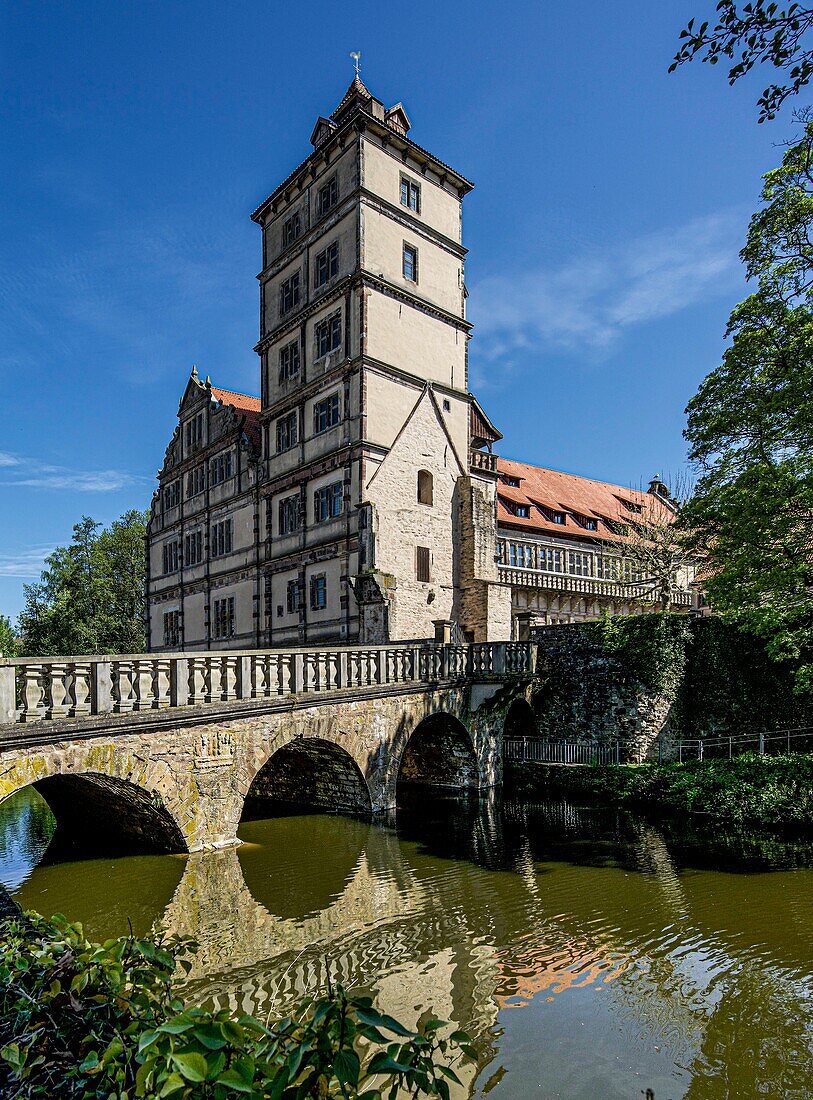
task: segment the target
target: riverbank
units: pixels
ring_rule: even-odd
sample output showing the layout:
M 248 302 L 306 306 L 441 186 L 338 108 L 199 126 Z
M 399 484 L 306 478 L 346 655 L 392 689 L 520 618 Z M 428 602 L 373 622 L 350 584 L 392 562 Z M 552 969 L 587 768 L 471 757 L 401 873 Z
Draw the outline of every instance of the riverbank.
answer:
M 667 764 L 566 766 L 553 764 L 506 762 L 504 779 L 507 790 L 524 797 L 563 797 L 578 801 L 606 803 L 660 816 L 691 816 L 729 825 L 741 825 L 798 831 L 813 830 L 813 754 L 803 754 L 763 757 L 748 754 L 734 759 Z

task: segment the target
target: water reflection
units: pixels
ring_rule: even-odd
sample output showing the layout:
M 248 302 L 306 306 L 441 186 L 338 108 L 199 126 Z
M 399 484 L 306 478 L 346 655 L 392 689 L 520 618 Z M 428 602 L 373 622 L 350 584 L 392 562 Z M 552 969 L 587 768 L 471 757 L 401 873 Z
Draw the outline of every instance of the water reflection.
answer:
M 328 974 L 375 994 L 386 1009 L 409 1021 L 429 1007 L 473 1033 L 480 1056 L 477 1065 L 464 1067 L 465 1094 L 511 1100 L 532 1095 L 630 1098 L 651 1087 L 657 1097 L 809 1096 L 813 1090 L 808 1071 L 813 1048 L 813 855 L 809 847 L 728 836 L 716 846 L 682 829 L 673 835 L 624 813 L 589 810 L 560 802 L 533 805 L 489 800 L 405 806 L 388 826 L 326 816 L 300 816 L 244 823 L 241 848 L 184 857 L 146 857 L 37 868 L 26 877 L 18 855 L 27 842 L 23 814 L 4 840 L 5 877 L 23 904 L 83 917 L 98 936 L 119 932 L 126 911 L 142 929 L 150 921 L 200 940 L 200 948 L 186 993 L 196 999 L 268 1016 L 286 1010 L 303 992 L 324 987 Z M 47 842 L 46 832 L 32 815 L 30 857 Z

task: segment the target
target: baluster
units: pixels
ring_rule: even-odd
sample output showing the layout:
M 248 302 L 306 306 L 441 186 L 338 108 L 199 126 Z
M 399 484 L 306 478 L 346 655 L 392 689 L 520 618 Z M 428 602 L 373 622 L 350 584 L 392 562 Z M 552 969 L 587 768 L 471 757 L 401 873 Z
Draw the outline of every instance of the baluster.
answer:
M 141 710 L 152 709 L 155 701 L 153 690 L 153 661 L 137 660 L 133 662 L 133 683 L 134 693 L 133 710 Z
M 189 658 L 189 703 L 199 704 L 205 700 L 206 696 L 207 681 L 206 674 L 206 659 L 198 656 Z
M 221 663 L 222 673 L 222 694 L 221 696 L 223 700 L 231 700 L 237 697 L 238 662 L 239 657 L 232 655 L 223 656 Z
M 130 712 L 133 708 L 133 671 L 132 662 L 126 661 L 112 661 L 111 667 L 114 703 L 114 711 L 119 712 Z
M 45 666 L 46 686 L 46 717 L 50 719 L 56 719 L 68 715 L 68 694 L 66 684 L 68 665 L 60 663 L 52 663 Z
M 74 716 L 89 714 L 91 709 L 90 702 L 91 689 L 90 676 L 91 666 L 89 662 L 73 662 L 69 667 L 70 672 L 69 681 L 69 715 Z
M 266 697 L 269 693 L 269 655 L 264 654 L 260 655 L 252 656 L 251 663 L 252 691 L 252 697 L 257 698 L 261 698 Z
M 45 715 L 44 666 L 40 664 L 25 664 L 22 669 L 22 711 L 20 717 L 21 722 L 30 723 L 42 720 Z
M 206 702 L 216 702 L 221 700 L 222 696 L 222 665 L 220 657 L 212 655 L 207 655 L 204 659 L 205 692 L 204 697 Z
M 171 663 L 169 658 L 158 658 L 153 661 L 153 691 L 154 707 L 163 709 L 170 706 L 170 667 Z

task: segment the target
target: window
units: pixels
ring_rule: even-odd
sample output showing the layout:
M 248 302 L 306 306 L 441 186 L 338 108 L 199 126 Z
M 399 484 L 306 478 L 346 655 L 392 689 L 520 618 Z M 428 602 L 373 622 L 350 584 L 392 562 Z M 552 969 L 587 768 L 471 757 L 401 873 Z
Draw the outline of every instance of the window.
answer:
M 402 205 L 415 212 L 420 214 L 420 185 L 405 177 L 402 177 L 400 187 L 400 200 Z
M 499 564 L 504 564 L 505 560 L 505 544 L 504 540 L 497 540 L 497 548 L 496 559 Z
M 287 610 L 289 614 L 297 613 L 300 609 L 301 601 L 301 592 L 298 580 L 289 580 L 287 583 Z
M 164 497 L 164 507 L 167 509 L 179 506 L 181 495 L 181 489 L 180 480 L 175 480 L 164 488 L 163 499 Z
M 521 504 L 517 504 L 514 509 L 515 515 L 520 518 L 529 518 L 529 506 Z
M 509 556 L 509 565 L 515 567 L 529 569 L 535 568 L 535 560 L 534 549 L 532 545 L 523 543 L 510 542 L 508 546 Z
M 186 423 L 185 429 L 187 451 L 200 445 L 203 440 L 203 413 L 200 413 Z
M 322 522 L 341 515 L 343 511 L 343 487 L 342 482 L 336 482 L 318 489 L 314 492 L 314 523 Z
M 279 532 L 280 536 L 288 535 L 299 529 L 300 503 L 300 499 L 298 494 L 294 494 L 279 501 Z
M 617 581 L 619 579 L 621 563 L 619 559 L 615 557 L 610 557 L 603 555 L 598 555 L 596 561 L 596 574 L 600 579 Z
M 212 557 L 219 557 L 231 553 L 232 549 L 232 536 L 233 532 L 232 519 L 229 519 L 215 523 L 211 528 L 211 545 L 210 549 Z
M 426 583 L 430 582 L 430 548 L 419 546 L 416 549 L 416 577 L 417 581 Z
M 333 176 L 329 181 L 320 188 L 317 194 L 317 215 L 321 217 L 329 211 L 338 202 L 338 186 L 336 176 Z
M 574 513 L 574 516 L 577 522 L 584 528 L 588 530 L 595 531 L 597 530 L 597 523 L 596 519 L 579 514 Z
M 300 212 L 296 211 L 283 223 L 282 236 L 282 242 L 283 248 L 289 247 L 299 236 L 301 232 L 301 219 Z
M 315 326 L 316 358 L 321 358 L 341 346 L 341 311 L 338 311 L 329 317 L 321 321 Z
M 313 404 L 313 435 L 319 434 L 337 425 L 340 419 L 340 411 L 339 396 L 338 391 L 323 400 Z
M 404 244 L 403 249 L 403 275 L 406 280 L 417 283 L 418 281 L 418 253 L 416 248 L 410 245 Z
M 294 447 L 298 440 L 298 416 L 296 411 L 294 411 L 280 418 L 276 422 L 276 445 L 277 453 L 281 453 Z
M 319 574 L 312 577 L 310 581 L 310 605 L 312 610 L 321 610 L 327 607 L 327 583 L 326 574 Z
M 231 596 L 214 601 L 213 632 L 215 639 L 232 638 L 235 633 L 235 598 Z
M 205 466 L 201 464 L 190 471 L 187 480 L 187 495 L 190 499 L 204 491 L 206 483 Z
M 300 301 L 300 272 L 297 271 L 281 283 L 280 290 L 280 311 L 283 315 L 296 307 Z
M 314 265 L 314 287 L 318 289 L 338 274 L 338 243 L 335 242 L 316 255 Z
M 443 399 L 443 410 L 447 413 L 451 411 L 451 404 L 449 399 Z
M 279 362 L 279 382 L 282 383 L 298 375 L 300 368 L 300 355 L 299 342 L 295 340 L 280 349 Z
M 564 571 L 564 557 L 562 549 L 546 548 L 540 548 L 540 568 L 550 572 L 558 572 L 560 573 Z
M 642 505 L 622 498 L 617 498 L 620 499 L 623 506 L 630 512 L 637 514 L 641 514 L 643 511 Z
M 185 538 L 185 544 L 184 563 L 187 567 L 199 564 L 203 559 L 203 548 L 202 533 L 199 529 L 198 531 L 187 534 Z
M 568 551 L 568 571 L 571 575 L 582 576 L 592 576 L 592 554 L 575 551 Z
M 431 472 L 424 470 L 418 471 L 417 488 L 417 499 L 419 503 L 431 506 L 433 503 L 433 476 Z
M 213 487 L 231 478 L 232 474 L 232 454 L 230 451 L 216 456 L 210 464 L 210 483 Z
M 179 567 L 179 542 L 175 540 L 162 545 L 162 559 L 163 573 L 166 574 L 172 573 L 177 571 Z
M 164 645 L 168 647 L 178 647 L 180 643 L 180 633 L 179 612 L 176 610 L 163 614 L 163 635 Z
M 513 487 L 520 487 L 520 479 L 509 475 L 504 475 L 503 480 L 506 485 Z

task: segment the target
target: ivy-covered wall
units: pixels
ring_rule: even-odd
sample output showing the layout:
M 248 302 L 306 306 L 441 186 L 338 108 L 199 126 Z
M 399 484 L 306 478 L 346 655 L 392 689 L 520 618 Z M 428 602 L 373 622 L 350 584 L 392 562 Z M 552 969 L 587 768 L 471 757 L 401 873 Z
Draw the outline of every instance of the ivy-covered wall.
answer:
M 534 700 L 540 734 L 553 738 L 621 738 L 629 743 L 629 757 L 640 759 L 652 754 L 657 736 L 690 737 L 736 734 L 813 723 L 813 700 L 793 693 L 793 667 L 769 659 L 761 642 L 716 618 L 692 619 L 672 612 L 610 618 L 594 622 L 539 628 L 533 636 L 539 647 L 538 669 L 539 683 Z

